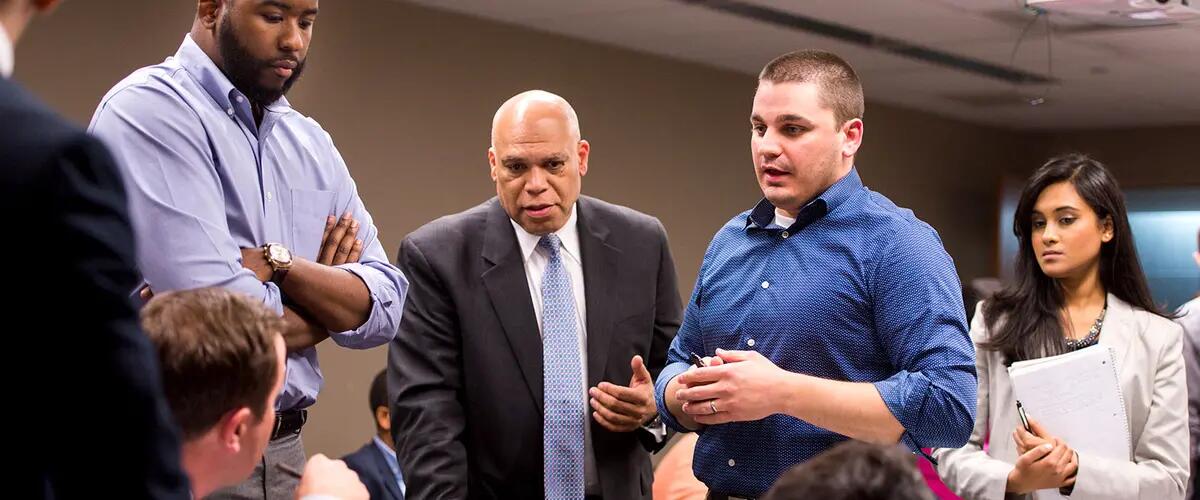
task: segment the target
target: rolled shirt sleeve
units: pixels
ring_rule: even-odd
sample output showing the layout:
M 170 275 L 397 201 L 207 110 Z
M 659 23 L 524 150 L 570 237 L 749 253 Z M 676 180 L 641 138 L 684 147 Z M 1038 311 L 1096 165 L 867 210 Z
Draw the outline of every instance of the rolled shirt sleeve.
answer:
M 900 229 L 910 234 L 892 239 L 883 251 L 874 275 L 874 318 L 879 337 L 890 360 L 900 370 L 892 376 L 874 384 L 889 410 L 905 429 L 900 441 L 913 450 L 932 447 L 961 447 L 969 439 L 975 419 L 977 386 L 974 349 L 967 330 L 960 284 L 952 261 L 932 229 L 921 224 Z
M 364 248 L 358 263 L 349 263 L 336 266 L 358 276 L 367 287 L 371 302 L 369 315 L 366 321 L 356 329 L 342 332 L 331 332 L 331 339 L 340 346 L 355 349 L 366 349 L 382 345 L 392 340 L 398 330 L 409 283 L 399 269 L 388 261 L 387 255 L 378 238 L 378 230 L 357 191 L 356 185 L 350 175 L 342 157 L 334 145 L 330 136 L 325 133 L 331 166 L 343 176 L 338 195 L 338 200 L 346 200 L 345 206 L 340 207 L 343 214 L 349 212 L 367 230 L 363 235 Z

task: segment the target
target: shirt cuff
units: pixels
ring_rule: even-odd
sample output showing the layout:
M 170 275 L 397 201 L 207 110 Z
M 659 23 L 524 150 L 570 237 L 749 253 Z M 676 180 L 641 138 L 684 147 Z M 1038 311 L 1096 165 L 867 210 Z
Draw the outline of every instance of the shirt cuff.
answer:
M 648 423 L 642 426 L 641 429 L 653 437 L 655 445 L 663 443 L 666 438 L 668 432 L 665 423 L 659 418 Z
M 331 332 L 330 337 L 340 346 L 353 349 L 367 349 L 387 343 L 393 339 L 398 329 L 402 306 L 408 285 L 407 280 L 395 269 L 393 277 L 369 264 L 349 263 L 335 266 L 359 277 L 368 289 L 371 305 L 367 320 L 356 329 L 343 332 Z
M 265 293 L 263 299 L 263 304 L 277 315 L 282 317 L 284 313 L 284 307 L 282 294 L 278 285 L 272 282 L 267 282 L 263 284 Z
M 922 447 L 912 432 L 919 429 L 921 412 L 929 391 L 930 382 L 928 378 L 906 371 L 901 371 L 887 379 L 873 383 L 885 405 L 905 430 L 901 436 L 900 442 L 916 453 Z
M 656 396 L 656 402 L 660 418 L 669 427 L 679 432 L 692 432 L 680 425 L 676 419 L 667 408 L 665 395 L 667 386 L 678 375 L 688 370 L 690 364 L 686 362 L 677 362 L 666 365 L 660 373 L 657 381 L 655 390 Z

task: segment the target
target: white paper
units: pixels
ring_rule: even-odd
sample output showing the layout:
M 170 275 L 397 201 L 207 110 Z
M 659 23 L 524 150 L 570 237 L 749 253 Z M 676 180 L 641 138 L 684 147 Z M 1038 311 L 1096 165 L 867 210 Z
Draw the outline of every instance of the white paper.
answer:
M 1037 420 L 1048 432 L 1064 441 L 1076 452 L 1118 460 L 1131 460 L 1130 442 L 1127 419 L 1119 383 L 1114 351 L 1110 347 L 1098 345 L 1061 355 L 1015 363 L 1008 369 L 1015 397 L 1021 402 L 1028 417 Z M 1041 499 L 1066 499 L 1054 489 L 1036 491 L 1035 497 Z M 1075 500 L 1077 495 L 1071 495 L 1070 499 Z

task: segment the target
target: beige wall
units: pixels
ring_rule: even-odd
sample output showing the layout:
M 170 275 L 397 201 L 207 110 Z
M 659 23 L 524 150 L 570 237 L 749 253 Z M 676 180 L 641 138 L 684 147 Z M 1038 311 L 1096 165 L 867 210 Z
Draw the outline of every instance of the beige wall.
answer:
M 324 2 L 306 75 L 289 96 L 296 108 L 320 121 L 336 139 L 392 257 L 403 235 L 438 216 L 468 208 L 493 194 L 485 159 L 491 114 L 504 99 L 528 87 L 557 91 L 575 105 L 594 153 L 584 192 L 658 216 L 668 228 L 684 298 L 689 294 L 703 253 L 713 232 L 733 215 L 750 207 L 758 198 L 748 155 L 748 112 L 755 82 L 753 76 L 712 69 L 383 0 Z M 858 164 L 866 184 L 910 208 L 938 230 L 965 280 L 994 273 L 997 185 L 1004 171 L 1028 172 L 1060 138 L 978 126 L 869 102 L 865 142 Z M 173 53 L 190 24 L 195 4 L 186 0 L 123 0 L 119 2 L 68 2 L 53 18 L 43 21 L 19 47 L 17 78 L 76 121 L 86 123 L 103 92 L 134 68 L 153 63 Z M 384 366 L 387 350 L 348 351 L 327 343 L 319 348 L 327 383 L 304 434 L 308 451 L 339 455 L 355 449 L 373 433 L 365 396 L 372 375 Z M 1119 139 L 1076 134 L 1060 139 L 1089 147 L 1113 146 L 1113 157 L 1125 158 Z M 1170 172 L 1178 179 L 1196 181 L 1197 175 L 1180 166 Z M 1190 158 L 1180 134 L 1177 159 Z
M 1078 151 L 1090 154 L 1108 166 L 1124 187 L 1151 187 L 1196 186 L 1200 184 L 1200 126 L 1177 126 L 1170 127 L 1117 130 L 1083 131 L 1066 131 L 1042 136 L 1045 151 L 1049 154 Z

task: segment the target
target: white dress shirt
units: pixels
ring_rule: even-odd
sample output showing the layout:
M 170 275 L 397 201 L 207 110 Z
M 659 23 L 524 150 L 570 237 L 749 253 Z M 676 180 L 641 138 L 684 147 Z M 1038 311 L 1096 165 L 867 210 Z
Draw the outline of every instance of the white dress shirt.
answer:
M 568 219 L 564 226 L 554 233 L 559 237 L 561 244 L 560 253 L 570 281 L 574 297 L 580 349 L 583 355 L 582 359 L 586 362 L 585 340 L 586 336 L 586 313 L 585 288 L 577 223 L 577 210 L 574 204 Z M 529 233 L 510 218 L 520 246 L 537 323 L 540 334 L 543 329 L 542 281 L 549 262 L 549 256 L 547 251 L 538 247 L 538 243 L 543 237 Z

